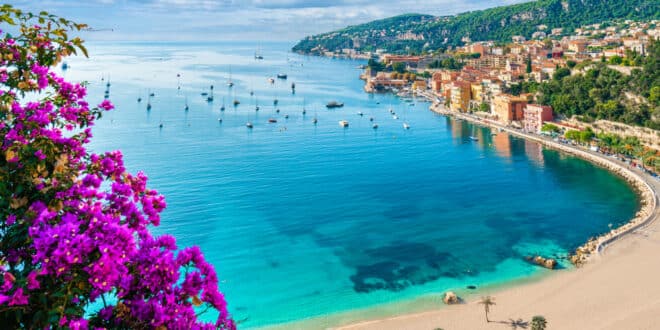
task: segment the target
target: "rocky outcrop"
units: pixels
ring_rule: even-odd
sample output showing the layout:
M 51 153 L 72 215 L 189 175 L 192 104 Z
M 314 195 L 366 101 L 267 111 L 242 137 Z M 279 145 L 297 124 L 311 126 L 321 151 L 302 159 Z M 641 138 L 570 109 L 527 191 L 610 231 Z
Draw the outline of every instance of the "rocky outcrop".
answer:
M 459 297 L 453 292 L 451 291 L 447 292 L 446 292 L 443 299 L 443 302 L 448 305 L 454 304 L 458 304 L 460 301 Z
M 546 258 L 536 255 L 538 256 L 530 257 L 525 257 L 528 261 L 545 268 L 551 269 L 555 269 L 558 265 L 557 261 L 554 259 L 550 258 Z

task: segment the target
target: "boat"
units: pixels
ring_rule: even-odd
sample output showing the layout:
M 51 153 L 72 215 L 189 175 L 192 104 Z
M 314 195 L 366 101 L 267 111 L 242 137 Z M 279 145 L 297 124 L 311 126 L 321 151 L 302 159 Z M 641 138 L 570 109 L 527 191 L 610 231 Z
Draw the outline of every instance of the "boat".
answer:
M 391 117 L 396 120 L 397 118 L 398 120 L 398 116 L 394 115 Z
M 149 102 L 147 105 L 147 110 L 150 110 L 151 109 L 151 105 Z
M 295 82 L 292 82 L 291 87 L 292 90 L 295 90 L 296 87 Z
M 149 96 L 153 97 L 156 95 L 154 93 L 150 93 Z
M 336 108 L 343 107 L 344 105 L 344 103 L 341 103 L 336 101 L 332 101 L 326 104 L 327 109 L 328 108 Z
M 372 126 L 373 129 L 377 129 L 379 127 L 377 123 L 376 125 L 375 122 Z
M 234 86 L 234 84 L 232 80 L 232 78 L 231 65 L 229 68 L 229 77 L 227 82 L 227 86 L 230 88 Z
M 345 120 L 341 120 L 340 122 L 339 120 L 339 125 L 343 127 L 347 127 L 349 126 L 349 122 Z
M 252 89 L 250 92 L 250 96 L 253 96 L 254 95 L 254 91 Z
M 314 118 L 313 119 L 313 124 L 315 124 L 316 125 L 318 121 L 316 117 Z
M 253 128 L 253 124 L 251 122 L 247 122 L 246 125 L 247 128 L 251 129 Z
M 214 98 L 212 95 L 209 95 L 207 98 L 207 102 L 213 102 Z
M 469 139 L 473 141 L 478 141 L 479 139 L 477 137 L 473 136 L 469 136 Z
M 277 105 L 278 103 L 278 99 L 274 99 L 273 101 L 273 105 Z
M 141 102 L 142 98 L 141 100 L 141 97 L 138 97 L 137 100 L 138 103 Z
M 374 118 L 372 117 L 371 116 L 369 120 L 372 122 L 374 121 Z
M 223 97 L 222 105 L 220 109 L 220 111 L 224 111 L 225 109 L 225 98 Z
M 282 73 L 278 73 L 277 76 L 278 79 L 287 79 L 287 74 Z
M 218 118 L 218 122 L 222 123 L 223 119 L 222 118 Z
M 403 128 L 406 129 L 410 129 L 410 125 L 404 122 L 403 124 Z
M 254 58 L 258 60 L 263 60 L 263 56 L 258 54 L 255 52 Z
M 257 105 L 256 107 L 255 105 L 255 111 L 259 111 L 260 109 L 261 108 Z
M 268 78 L 269 83 L 274 84 L 275 80 L 274 78 Z
M 306 113 L 306 111 L 303 107 L 302 114 L 305 115 Z
M 203 92 L 199 94 L 202 96 L 206 96 L 209 94 L 207 92 Z
M 236 99 L 234 99 L 233 104 L 234 106 L 238 106 L 240 103 L 240 101 Z
M 286 119 L 290 118 L 289 117 L 289 115 L 287 114 L 283 117 Z
M 274 118 L 269 118 L 268 121 L 270 123 L 277 123 L 277 120 Z
M 278 107 L 276 110 L 276 113 L 280 113 L 280 109 Z
M 361 111 L 357 113 L 359 116 L 363 116 L 364 115 L 363 112 L 361 112 Z

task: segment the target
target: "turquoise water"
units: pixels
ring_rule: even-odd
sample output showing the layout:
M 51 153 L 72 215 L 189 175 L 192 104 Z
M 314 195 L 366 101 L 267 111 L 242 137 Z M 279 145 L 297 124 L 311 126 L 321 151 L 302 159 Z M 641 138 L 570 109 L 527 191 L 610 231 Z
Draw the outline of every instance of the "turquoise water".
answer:
M 363 92 L 356 61 L 299 56 L 287 53 L 288 44 L 260 44 L 264 61 L 254 61 L 255 43 L 215 43 L 107 44 L 90 44 L 91 59 L 70 59 L 67 78 L 90 81 L 90 101 L 101 101 L 107 80 L 111 80 L 110 97 L 118 108 L 97 123 L 92 146 L 97 151 L 122 149 L 129 170 L 143 170 L 150 178 L 150 186 L 166 195 L 168 204 L 158 233 L 173 233 L 181 246 L 198 244 L 216 267 L 232 311 L 245 329 L 385 304 L 472 285 L 480 286 L 525 278 L 543 271 L 523 261 L 523 256 L 536 253 L 561 256 L 589 238 L 631 218 L 639 203 L 626 182 L 591 164 L 508 135 L 436 115 L 420 99 L 409 103 L 388 95 L 369 95 Z M 328 111 L 324 104 L 334 99 L 347 104 L 342 108 Z M 210 104 L 199 93 L 208 91 L 213 84 L 215 101 Z M 287 80 L 266 81 L 280 72 L 289 74 Z M 154 92 L 151 111 L 146 111 L 147 92 Z M 387 110 L 391 106 L 401 119 L 394 120 Z M 351 122 L 347 129 L 337 125 L 342 118 Z M 374 117 L 380 128 L 373 131 L 369 117 Z M 236 97 L 242 102 L 236 109 L 229 103 Z M 228 90 L 226 83 L 230 76 L 236 86 Z M 296 82 L 296 95 L 291 94 L 290 82 Z M 255 125 L 251 131 L 244 126 L 249 119 Z M 266 123 L 270 116 L 279 119 L 277 124 Z M 402 128 L 403 119 L 411 125 L 410 131 Z M 277 98 L 280 112 L 276 114 L 273 99 Z M 219 111 L 224 96 L 227 110 Z M 480 137 L 478 143 L 470 140 L 469 135 Z

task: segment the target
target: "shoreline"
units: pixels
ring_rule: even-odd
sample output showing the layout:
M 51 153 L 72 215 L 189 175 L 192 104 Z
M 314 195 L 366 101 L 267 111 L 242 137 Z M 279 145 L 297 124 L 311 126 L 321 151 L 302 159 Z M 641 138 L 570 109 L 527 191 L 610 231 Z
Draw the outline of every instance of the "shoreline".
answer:
M 604 155 L 577 147 L 557 142 L 541 136 L 523 132 L 501 125 L 497 122 L 447 110 L 441 104 L 433 103 L 429 109 L 438 114 L 463 119 L 475 124 L 498 129 L 518 137 L 539 143 L 548 148 L 570 154 L 597 165 L 622 178 L 634 189 L 640 200 L 640 209 L 636 212 L 634 217 L 622 225 L 596 237 L 592 238 L 576 249 L 575 254 L 571 256 L 571 262 L 578 267 L 589 261 L 595 255 L 602 254 L 607 246 L 627 234 L 635 230 L 649 225 L 654 219 L 653 215 L 658 206 L 656 193 L 646 180 L 620 162 L 609 158 Z
M 387 330 L 404 329 L 430 329 L 442 326 L 448 329 L 510 329 L 514 320 L 529 321 L 533 315 L 545 315 L 551 329 L 621 329 L 651 329 L 660 319 L 658 314 L 660 287 L 656 280 L 660 273 L 660 260 L 648 262 L 660 245 L 660 228 L 657 220 L 660 216 L 657 193 L 660 189 L 660 182 L 650 181 L 650 177 L 636 170 L 630 169 L 623 163 L 600 154 L 508 128 L 492 121 L 446 110 L 441 104 L 433 103 L 430 110 L 441 115 L 463 119 L 475 124 L 501 130 L 515 136 L 540 143 L 545 147 L 567 153 L 593 163 L 624 179 L 634 189 L 640 200 L 640 208 L 628 222 L 586 242 L 577 249 L 571 260 L 577 267 L 567 271 L 561 271 L 525 282 L 514 281 L 509 287 L 504 286 L 480 293 L 495 295 L 498 305 L 494 306 L 491 315 L 508 314 L 506 320 L 486 323 L 483 318 L 483 310 L 471 294 L 461 305 L 439 305 L 437 310 L 410 313 L 378 319 L 373 319 L 333 327 L 338 330 L 369 329 Z M 628 291 L 623 297 L 616 297 L 616 293 Z M 632 236 L 638 234 L 646 239 Z
M 545 147 L 578 157 L 605 169 L 623 179 L 632 187 L 639 199 L 640 207 L 632 219 L 624 224 L 588 241 L 576 249 L 579 262 L 575 263 L 577 267 L 564 270 L 556 270 L 499 283 L 482 286 L 478 292 L 463 292 L 464 303 L 456 305 L 445 305 L 440 301 L 444 292 L 428 293 L 437 296 L 438 308 L 430 309 L 426 308 L 410 309 L 406 312 L 407 307 L 414 306 L 414 300 L 402 304 L 392 303 L 349 311 L 264 327 L 260 329 L 379 329 L 391 330 L 406 329 L 431 329 L 441 326 L 451 329 L 511 328 L 511 324 L 504 322 L 484 324 L 482 306 L 475 303 L 480 295 L 512 295 L 521 301 L 521 295 L 543 292 L 548 295 L 566 292 L 567 282 L 591 281 L 592 277 L 586 276 L 584 272 L 592 272 L 608 258 L 600 258 L 607 252 L 621 248 L 626 248 L 628 244 L 635 243 L 630 234 L 658 223 L 658 204 L 656 191 L 660 191 L 660 182 L 647 183 L 642 174 L 628 168 L 625 164 L 604 155 L 563 144 L 538 136 L 520 132 L 480 118 L 448 111 L 441 104 L 431 103 L 430 110 L 441 115 L 467 120 L 474 124 L 502 130 L 512 135 L 539 143 Z M 547 317 L 553 329 L 557 319 L 548 317 L 543 310 L 527 316 L 529 321 L 533 315 L 541 314 Z M 528 302 L 524 306 L 534 306 L 540 296 Z M 584 325 L 580 327 L 559 327 L 563 329 L 584 329 Z M 401 306 L 402 313 L 396 313 L 396 305 Z M 619 241 L 627 241 L 627 244 L 611 244 Z M 607 288 L 600 288 L 599 293 L 607 292 Z M 660 285 L 657 285 L 657 292 L 660 297 Z M 660 261 L 656 272 L 660 275 Z M 570 323 L 571 318 L 564 318 Z M 500 309 L 499 304 L 493 308 Z M 600 275 L 608 273 L 600 271 Z M 563 303 L 557 305 L 573 305 Z M 625 268 L 620 271 L 626 272 Z

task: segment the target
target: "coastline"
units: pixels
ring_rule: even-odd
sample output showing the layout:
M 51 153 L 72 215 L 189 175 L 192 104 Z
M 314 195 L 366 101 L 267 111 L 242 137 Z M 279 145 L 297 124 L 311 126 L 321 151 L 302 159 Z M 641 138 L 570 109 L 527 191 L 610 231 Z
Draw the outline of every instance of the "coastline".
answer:
M 660 273 L 660 260 L 654 257 L 660 242 L 660 229 L 657 193 L 660 189 L 660 183 L 637 170 L 631 169 L 621 162 L 599 154 L 505 127 L 494 122 L 463 114 L 448 111 L 439 104 L 433 103 L 430 110 L 439 114 L 464 119 L 475 124 L 496 128 L 516 136 L 540 143 L 546 147 L 579 157 L 604 168 L 627 181 L 636 191 L 640 199 L 640 209 L 631 220 L 621 226 L 588 241 L 577 249 L 572 261 L 579 267 L 520 282 L 515 281 L 508 286 L 481 289 L 480 295 L 495 295 L 497 305 L 492 307 L 491 318 L 496 322 L 485 322 L 482 307 L 475 298 L 476 294 L 468 296 L 462 304 L 446 306 L 441 304 L 437 310 L 413 313 L 337 326 L 333 329 L 349 330 L 358 329 L 431 329 L 439 327 L 450 329 L 510 329 L 514 320 L 529 322 L 534 315 L 544 315 L 552 329 L 651 329 L 660 319 L 656 312 L 660 307 L 660 285 L 656 280 Z
M 654 212 L 658 206 L 656 193 L 647 181 L 639 173 L 635 173 L 619 161 L 609 158 L 604 155 L 573 146 L 563 144 L 541 136 L 522 132 L 499 124 L 496 122 L 468 115 L 449 111 L 437 103 L 433 103 L 429 109 L 438 114 L 460 118 L 475 124 L 495 128 L 521 138 L 539 143 L 548 148 L 570 154 L 590 162 L 606 169 L 612 173 L 623 178 L 636 192 L 640 199 L 640 209 L 636 212 L 634 217 L 623 225 L 599 236 L 592 238 L 576 249 L 575 253 L 571 258 L 571 262 L 577 266 L 585 264 L 595 255 L 602 254 L 606 247 L 624 235 L 642 227 L 649 225 L 654 219 Z
M 465 303 L 457 305 L 444 305 L 441 300 L 443 292 L 433 292 L 428 294 L 435 297 L 435 305 L 416 304 L 412 301 L 382 305 L 266 327 L 262 329 L 400 329 L 433 329 L 441 326 L 447 329 L 511 329 L 510 319 L 516 320 L 522 318 L 528 321 L 535 315 L 544 315 L 548 320 L 551 328 L 572 329 L 599 328 L 588 326 L 590 320 L 607 318 L 593 312 L 599 308 L 590 307 L 589 296 L 609 295 L 607 288 L 601 286 L 611 278 L 623 275 L 632 267 L 639 267 L 639 260 L 627 266 L 612 266 L 612 259 L 630 257 L 629 249 L 639 241 L 629 233 L 651 226 L 658 225 L 658 205 L 656 192 L 660 190 L 660 182 L 647 183 L 641 173 L 627 168 L 625 164 L 603 155 L 514 130 L 480 118 L 448 111 L 438 104 L 432 104 L 430 110 L 439 114 L 464 119 L 475 124 L 503 130 L 510 134 L 539 143 L 546 147 L 579 157 L 604 168 L 622 178 L 635 190 L 640 200 L 640 208 L 632 219 L 619 227 L 590 240 L 579 247 L 579 267 L 545 272 L 501 283 L 483 285 L 475 292 L 456 290 Z M 508 315 L 503 321 L 484 323 L 482 306 L 476 303 L 481 295 L 494 295 L 498 303 L 493 309 L 495 315 Z M 560 303 L 542 304 L 546 296 L 564 297 Z M 647 274 L 657 277 L 660 273 L 660 261 Z M 605 297 L 592 298 L 610 307 L 616 305 Z M 587 316 L 586 321 L 573 326 L 571 321 L 581 315 Z M 626 290 L 628 282 L 621 279 L 618 283 L 620 291 Z M 574 312 L 583 311 L 571 317 L 564 317 L 567 308 Z M 650 291 L 660 297 L 660 285 L 656 285 Z M 655 320 L 652 316 L 637 320 L 643 322 Z M 647 254 L 654 252 L 648 248 L 642 259 L 648 258 Z M 641 283 L 649 282 L 649 287 L 655 283 L 645 278 Z M 625 319 L 620 313 L 607 313 Z M 418 299 L 422 301 L 431 299 L 425 296 Z M 633 326 L 628 329 L 651 328 Z M 552 309 L 558 305 L 560 313 Z M 660 247 L 660 233 L 657 239 Z M 653 301 L 647 306 L 655 306 Z M 508 305 L 504 309 L 499 305 Z

